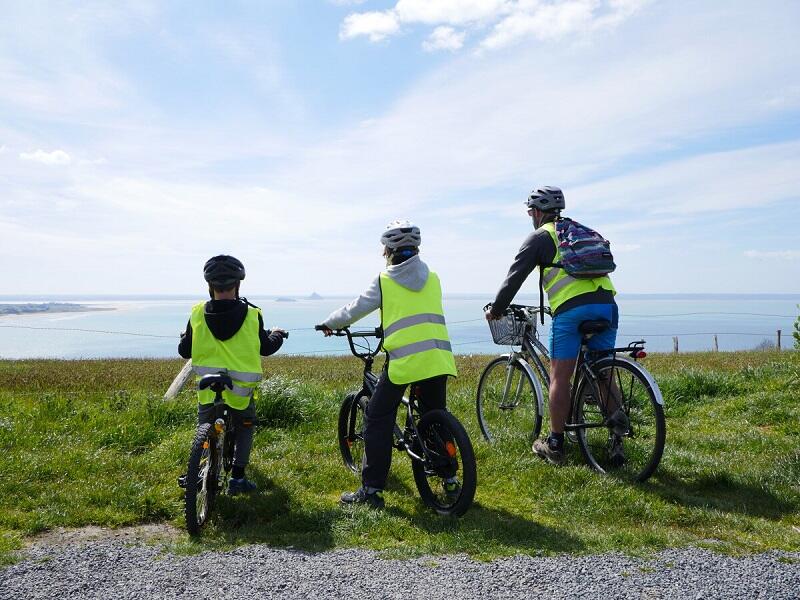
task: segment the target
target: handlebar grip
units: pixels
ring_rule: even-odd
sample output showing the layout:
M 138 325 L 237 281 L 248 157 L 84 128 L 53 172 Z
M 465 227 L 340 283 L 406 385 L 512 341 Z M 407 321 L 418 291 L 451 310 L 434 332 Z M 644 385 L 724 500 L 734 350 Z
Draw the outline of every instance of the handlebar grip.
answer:
M 283 339 L 288 339 L 289 337 L 289 332 L 287 331 L 285 332 L 283 332 L 282 335 Z
M 317 325 L 313 328 L 317 331 L 323 331 L 327 328 L 323 325 Z

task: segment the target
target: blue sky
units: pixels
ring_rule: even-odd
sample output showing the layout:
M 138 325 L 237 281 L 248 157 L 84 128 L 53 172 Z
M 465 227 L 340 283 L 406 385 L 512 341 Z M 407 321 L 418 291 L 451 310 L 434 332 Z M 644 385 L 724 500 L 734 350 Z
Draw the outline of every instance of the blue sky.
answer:
M 522 203 L 532 186 L 559 185 L 565 190 L 569 215 L 598 229 L 611 240 L 619 267 L 614 279 L 620 292 L 800 293 L 800 3 L 657 0 L 278 0 L 262 2 L 189 2 L 81 3 L 4 2 L 0 22 L 0 254 L 4 266 L 0 293 L 202 293 L 201 265 L 210 254 L 231 253 L 245 261 L 249 293 L 355 293 L 382 267 L 378 238 L 386 221 L 413 218 L 423 229 L 423 253 L 450 292 L 494 292 L 531 225 Z

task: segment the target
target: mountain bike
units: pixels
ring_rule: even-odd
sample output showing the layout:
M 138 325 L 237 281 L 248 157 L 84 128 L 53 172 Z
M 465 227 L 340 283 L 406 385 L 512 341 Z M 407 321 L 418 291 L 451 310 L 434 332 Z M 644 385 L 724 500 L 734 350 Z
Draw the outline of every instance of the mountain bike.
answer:
M 411 461 L 414 480 L 424 504 L 441 515 L 462 516 L 472 504 L 477 484 L 476 465 L 472 444 L 464 427 L 449 411 L 437 409 L 421 413 L 419 391 L 413 383 L 408 397 L 403 397 L 401 401 L 406 410 L 405 425 L 402 430 L 395 422 L 393 436 L 393 448 L 407 454 Z M 331 331 L 333 335 L 347 338 L 351 353 L 364 362 L 362 386 L 360 390 L 348 393 L 341 404 L 338 420 L 338 444 L 345 466 L 360 477 L 363 462 L 365 419 L 366 408 L 378 382 L 378 376 L 372 372 L 374 361 L 382 346 L 382 332 L 380 328 L 353 332 L 345 328 Z M 378 338 L 377 346 L 372 350 L 369 338 Z M 324 330 L 324 326 L 317 326 L 317 330 Z
M 198 534 L 211 515 L 218 495 L 226 487 L 233 462 L 234 443 L 235 439 L 234 422 L 222 397 L 223 389 L 233 389 L 233 382 L 230 376 L 224 373 L 204 375 L 197 384 L 200 391 L 209 388 L 215 392 L 214 404 L 215 418 L 214 423 L 201 423 L 197 428 L 189 457 L 187 473 L 178 480 L 179 485 L 184 488 L 186 530 L 192 535 Z
M 600 350 L 590 350 L 587 343 L 591 337 L 607 330 L 612 324 L 605 320 L 591 320 L 580 323 L 579 330 L 582 335 L 581 347 L 572 383 L 570 417 L 565 426 L 565 433 L 576 433 L 578 443 L 586 462 L 600 473 L 613 472 L 640 482 L 645 481 L 655 472 L 663 454 L 666 436 L 666 427 L 662 395 L 653 377 L 637 360 L 646 357 L 645 340 L 634 341 L 625 347 Z
M 537 322 L 540 311 L 550 315 L 550 309 L 523 305 L 511 304 L 501 319 L 488 322 L 495 344 L 511 346 L 510 351 L 490 361 L 480 376 L 476 398 L 476 409 L 479 426 L 485 439 L 490 442 L 496 442 L 519 438 L 527 433 L 532 439 L 539 438 L 547 412 L 545 403 L 550 381 L 549 374 L 549 353 L 539 338 Z M 489 304 L 484 307 L 484 311 L 490 308 Z

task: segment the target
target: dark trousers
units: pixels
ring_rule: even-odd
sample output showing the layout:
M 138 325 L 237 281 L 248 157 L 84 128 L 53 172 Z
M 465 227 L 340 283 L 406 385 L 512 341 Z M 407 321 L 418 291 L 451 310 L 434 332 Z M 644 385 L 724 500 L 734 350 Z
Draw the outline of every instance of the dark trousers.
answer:
M 227 409 L 232 418 L 235 433 L 233 465 L 243 468 L 247 466 L 252 447 L 254 431 L 253 426 L 256 414 L 254 403 L 251 399 L 249 406 L 243 410 L 232 409 L 229 405 Z M 214 422 L 215 416 L 214 403 L 208 404 L 198 404 L 198 424 Z
M 367 404 L 365 415 L 364 446 L 364 459 L 362 471 L 362 485 L 381 489 L 385 487 L 390 467 L 393 448 L 393 432 L 397 410 L 408 384 L 402 385 L 395 384 L 390 381 L 385 368 L 379 378 L 374 394 Z M 420 410 L 424 413 L 433 409 L 446 409 L 446 390 L 447 376 L 443 375 L 412 384 L 419 387 L 417 396 Z

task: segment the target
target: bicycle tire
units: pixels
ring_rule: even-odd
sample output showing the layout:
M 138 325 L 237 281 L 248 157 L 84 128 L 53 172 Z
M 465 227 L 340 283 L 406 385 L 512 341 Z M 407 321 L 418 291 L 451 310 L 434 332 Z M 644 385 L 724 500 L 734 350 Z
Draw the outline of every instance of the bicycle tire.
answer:
M 445 410 L 436 409 L 423 414 L 417 426 L 419 437 L 416 445 L 423 456 L 422 445 L 428 450 L 431 460 L 422 460 L 412 459 L 412 470 L 416 486 L 425 505 L 444 516 L 462 516 L 469 508 L 473 502 L 477 483 L 476 463 L 473 448 L 467 432 L 455 416 Z M 444 489 L 444 478 L 448 476 L 456 476 L 461 484 L 457 496 L 448 496 Z
M 208 423 L 198 425 L 189 456 L 184 496 L 186 528 L 190 535 L 197 535 L 208 520 L 213 510 L 217 492 L 217 475 L 219 468 L 216 447 L 216 441 L 212 433 L 212 425 Z
M 364 424 L 364 415 L 366 404 L 364 397 L 359 397 L 359 392 L 352 392 L 347 394 L 341 405 L 338 420 L 338 439 L 340 452 L 345 465 L 352 472 L 360 476 L 363 459 L 364 440 L 363 436 Z
M 544 416 L 544 401 L 540 384 L 533 374 L 524 368 L 518 359 L 509 364 L 508 355 L 495 358 L 486 366 L 479 379 L 476 397 L 476 410 L 478 422 L 483 436 L 488 442 L 493 443 L 517 438 L 529 430 L 531 439 L 536 439 L 541 433 Z M 514 401 L 508 402 L 508 395 L 513 389 Z M 508 368 L 513 369 L 509 380 Z
M 621 465 L 613 463 L 609 451 L 615 436 L 609 427 L 600 427 L 579 429 L 577 437 L 584 458 L 589 466 L 601 473 L 612 472 L 639 482 L 647 480 L 656 470 L 662 457 L 666 438 L 666 425 L 661 394 L 651 375 L 638 363 L 623 357 L 604 358 L 593 365 L 593 371 L 598 377 L 598 384 L 582 377 L 578 385 L 572 422 L 596 424 L 605 419 L 601 405 L 603 394 L 600 388 L 608 378 L 603 378 L 603 372 L 612 375 L 616 387 L 620 392 L 616 402 L 623 408 L 629 420 L 629 425 L 624 434 L 618 436 L 624 450 L 625 462 Z

